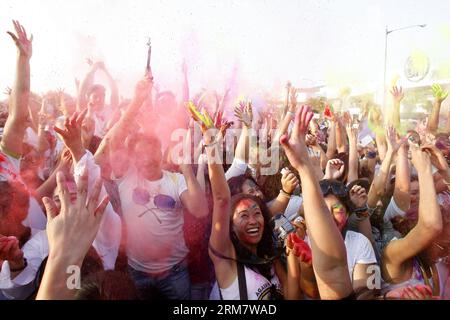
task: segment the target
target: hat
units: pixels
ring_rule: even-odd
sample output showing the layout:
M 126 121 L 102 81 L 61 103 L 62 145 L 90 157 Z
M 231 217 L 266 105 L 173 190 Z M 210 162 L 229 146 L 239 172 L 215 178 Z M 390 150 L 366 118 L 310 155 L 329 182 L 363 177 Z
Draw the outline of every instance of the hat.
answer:
M 370 187 L 370 183 L 368 179 L 364 178 L 360 179 L 358 179 L 351 182 L 352 183 L 347 184 L 347 190 L 349 190 L 349 191 L 356 185 L 363 187 L 366 191 L 368 194 Z

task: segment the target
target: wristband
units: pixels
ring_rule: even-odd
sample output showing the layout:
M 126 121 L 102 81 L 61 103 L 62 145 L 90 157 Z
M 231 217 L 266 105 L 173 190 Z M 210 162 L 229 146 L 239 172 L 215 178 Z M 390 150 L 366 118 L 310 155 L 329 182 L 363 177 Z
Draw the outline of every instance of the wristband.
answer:
M 215 145 L 219 142 L 216 141 L 214 142 L 209 143 L 211 144 L 204 144 L 205 149 L 206 147 L 210 147 Z
M 366 206 L 359 208 L 357 208 L 352 211 L 357 217 L 357 218 L 362 219 L 366 219 L 364 218 L 370 217 L 370 213 L 367 204 Z
M 290 198 L 290 197 L 293 195 L 287 192 L 282 189 L 280 189 L 280 193 L 285 196 Z

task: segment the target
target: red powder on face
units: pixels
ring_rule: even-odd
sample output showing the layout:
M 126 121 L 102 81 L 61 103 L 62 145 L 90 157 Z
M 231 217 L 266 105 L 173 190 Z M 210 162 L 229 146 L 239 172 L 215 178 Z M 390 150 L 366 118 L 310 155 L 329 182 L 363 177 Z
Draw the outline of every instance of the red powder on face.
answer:
M 240 201 L 236 207 L 237 212 L 238 212 L 249 209 L 251 207 L 255 207 L 258 205 L 252 200 L 248 199 L 244 199 Z

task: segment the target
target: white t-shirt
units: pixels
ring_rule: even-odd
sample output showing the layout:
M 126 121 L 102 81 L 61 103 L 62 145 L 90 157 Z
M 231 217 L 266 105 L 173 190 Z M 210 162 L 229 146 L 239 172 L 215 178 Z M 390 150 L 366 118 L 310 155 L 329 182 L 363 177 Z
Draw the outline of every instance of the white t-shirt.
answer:
M 370 264 L 377 263 L 375 253 L 371 244 L 369 240 L 361 233 L 348 230 L 346 233 L 345 241 L 344 241 L 346 249 L 347 257 L 347 261 L 348 269 L 350 277 L 353 282 L 353 272 L 356 264 Z M 311 246 L 309 237 L 305 237 L 305 242 L 307 242 L 309 246 Z
M 168 172 L 163 170 L 163 177 L 159 180 L 155 181 L 141 180 L 139 184 L 136 168 L 132 168 L 124 177 L 118 186 L 122 205 L 124 222 L 127 230 L 127 253 L 129 265 L 140 272 L 158 273 L 166 271 L 183 260 L 188 253 L 184 238 L 183 230 L 184 218 L 180 196 L 187 188 L 185 179 L 182 174 Z M 174 209 L 166 210 L 158 209 L 154 202 L 156 195 L 170 196 L 176 203 Z M 150 199 L 146 205 L 137 204 L 133 200 L 133 192 L 138 185 L 149 193 Z
M 272 267 L 272 271 L 273 276 L 270 281 L 263 276 L 256 272 L 251 269 L 244 266 L 246 280 L 248 300 L 269 300 L 270 296 L 270 290 L 273 284 L 281 295 L 282 293 L 282 289 L 281 284 Z M 237 276 L 233 282 L 228 288 L 224 289 L 220 289 L 222 294 L 223 300 L 240 300 L 239 287 L 238 277 Z M 220 296 L 219 289 L 217 282 L 216 282 L 213 288 L 210 296 L 210 300 L 220 300 Z
M 234 177 L 239 176 L 245 174 L 245 173 L 247 169 L 247 163 L 240 159 L 236 158 L 234 158 L 232 163 L 231 165 L 226 172 L 225 175 L 227 181 Z
M 356 264 L 370 264 L 377 263 L 376 257 L 372 245 L 368 239 L 363 234 L 356 232 L 351 231 L 347 231 L 345 239 L 345 245 L 347 253 L 347 259 L 348 269 L 350 277 L 353 282 L 353 272 Z
M 25 132 L 25 135 L 24 142 L 28 144 L 37 150 L 39 138 L 37 134 L 31 127 L 28 127 Z
M 37 231 L 24 245 L 22 249 L 25 257 L 27 260 L 27 267 L 22 271 L 13 279 L 11 279 L 11 274 L 9 262 L 4 260 L 0 274 L 0 289 L 5 297 L 11 300 L 23 300 L 29 297 L 33 293 L 36 288 L 36 283 L 35 281 L 37 273 L 43 261 L 48 255 L 49 249 L 46 231 Z
M 112 270 L 115 268 L 115 264 L 121 240 L 121 222 L 120 218 L 113 208 L 111 203 L 108 204 L 103 215 L 99 230 L 93 243 L 93 245 L 102 260 L 105 270 Z M 101 175 L 101 169 L 95 162 L 94 156 L 87 150 L 85 154 L 74 166 L 74 177 L 77 184 L 79 183 L 85 169 L 88 171 L 88 194 L 90 195 L 95 182 Z M 107 193 L 104 185 L 102 187 L 99 198 L 102 200 Z
M 391 221 L 394 218 L 398 216 L 404 217 L 406 214 L 406 212 L 400 209 L 396 203 L 393 196 L 391 199 L 387 208 L 383 216 L 383 242 L 387 243 L 393 239 L 394 238 L 399 238 L 402 236 L 399 232 L 395 230 Z

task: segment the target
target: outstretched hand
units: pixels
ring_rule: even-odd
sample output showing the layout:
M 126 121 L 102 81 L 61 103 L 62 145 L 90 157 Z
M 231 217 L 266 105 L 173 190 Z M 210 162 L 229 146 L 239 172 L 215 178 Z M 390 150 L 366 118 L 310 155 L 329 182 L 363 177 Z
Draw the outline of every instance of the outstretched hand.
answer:
M 433 84 L 431 87 L 433 94 L 435 98 L 438 103 L 442 103 L 448 96 L 448 95 L 450 92 L 450 90 L 443 90 L 442 87 L 438 84 Z
M 298 90 L 295 88 L 291 88 L 290 93 L 290 98 L 289 111 L 291 112 L 295 112 L 297 105 Z
M 324 179 L 339 179 L 343 174 L 345 170 L 345 165 L 343 161 L 339 159 L 332 159 L 328 161 L 326 166 Z
M 390 92 L 393 98 L 395 104 L 396 103 L 400 103 L 401 101 L 404 97 L 404 93 L 402 89 L 402 87 L 393 86 Z
M 219 129 L 220 133 L 221 133 L 222 137 L 224 137 L 226 132 L 234 123 L 231 121 L 227 121 L 227 120 L 223 118 L 223 113 L 220 109 L 216 114 L 214 121 L 214 124 L 215 128 Z
M 239 106 L 235 107 L 234 112 L 234 114 L 238 120 L 244 124 L 247 128 L 250 128 L 252 124 L 253 118 L 252 102 L 246 102 L 246 103 L 241 101 L 240 103 L 239 101 Z
M 366 190 L 362 187 L 358 185 L 354 185 L 350 191 L 349 190 L 350 199 L 353 204 L 356 208 L 360 208 L 364 207 L 367 203 L 368 197 Z
M 440 171 L 444 172 L 448 170 L 449 170 L 449 166 L 445 157 L 441 150 L 440 150 L 433 144 L 426 144 L 420 147 L 422 151 L 426 151 L 429 153 L 431 162 L 434 167 Z
M 19 244 L 19 240 L 16 237 L 12 236 L 6 236 L 0 235 L 0 260 L 4 261 L 15 262 L 21 261 L 23 257 L 23 252 L 20 248 Z
M 388 150 L 393 151 L 391 152 L 396 153 L 402 145 L 406 142 L 407 138 L 405 137 L 399 139 L 397 133 L 396 129 L 392 126 L 389 126 L 386 130 L 386 139 Z
M 188 111 L 193 120 L 197 122 L 201 125 L 201 129 L 203 134 L 209 129 L 214 128 L 214 123 L 211 117 L 206 109 L 204 109 L 200 112 L 192 101 L 188 102 Z
M 86 169 L 77 185 L 77 198 L 75 203 L 71 203 L 69 191 L 68 192 L 65 175 L 60 172 L 57 175 L 57 191 L 61 205 L 59 212 L 54 201 L 48 197 L 44 197 L 43 200 L 47 214 L 47 232 L 49 245 L 50 255 L 55 256 L 66 257 L 68 263 L 76 264 L 81 262 L 92 244 L 96 236 L 99 229 L 103 214 L 109 201 L 108 196 L 106 196 L 99 202 L 99 197 L 102 186 L 101 179 L 97 180 L 88 197 L 88 173 Z
M 66 118 L 64 124 L 64 128 L 62 129 L 54 126 L 55 133 L 59 134 L 64 143 L 71 152 L 75 159 L 78 160 L 77 155 L 83 151 L 82 140 L 82 125 L 88 109 L 84 109 L 81 113 L 75 112 L 70 118 Z
M 299 171 L 299 168 L 310 163 L 308 151 L 305 141 L 305 137 L 308 131 L 309 123 L 314 115 L 309 106 L 302 106 L 296 110 L 294 125 L 290 138 L 287 134 L 282 135 L 280 139 L 280 143 L 283 147 L 285 151 L 287 157 L 292 166 Z
M 33 35 L 32 35 L 28 38 L 26 31 L 22 25 L 16 20 L 12 20 L 16 33 L 15 35 L 14 33 L 9 31 L 7 32 L 11 37 L 15 43 L 17 48 L 20 55 L 28 59 L 30 59 L 32 55 L 32 45 Z
M 305 263 L 309 265 L 312 265 L 312 254 L 311 249 L 308 244 L 294 233 L 290 233 L 287 238 L 286 241 L 286 248 L 291 252 L 297 257 L 299 261 Z

